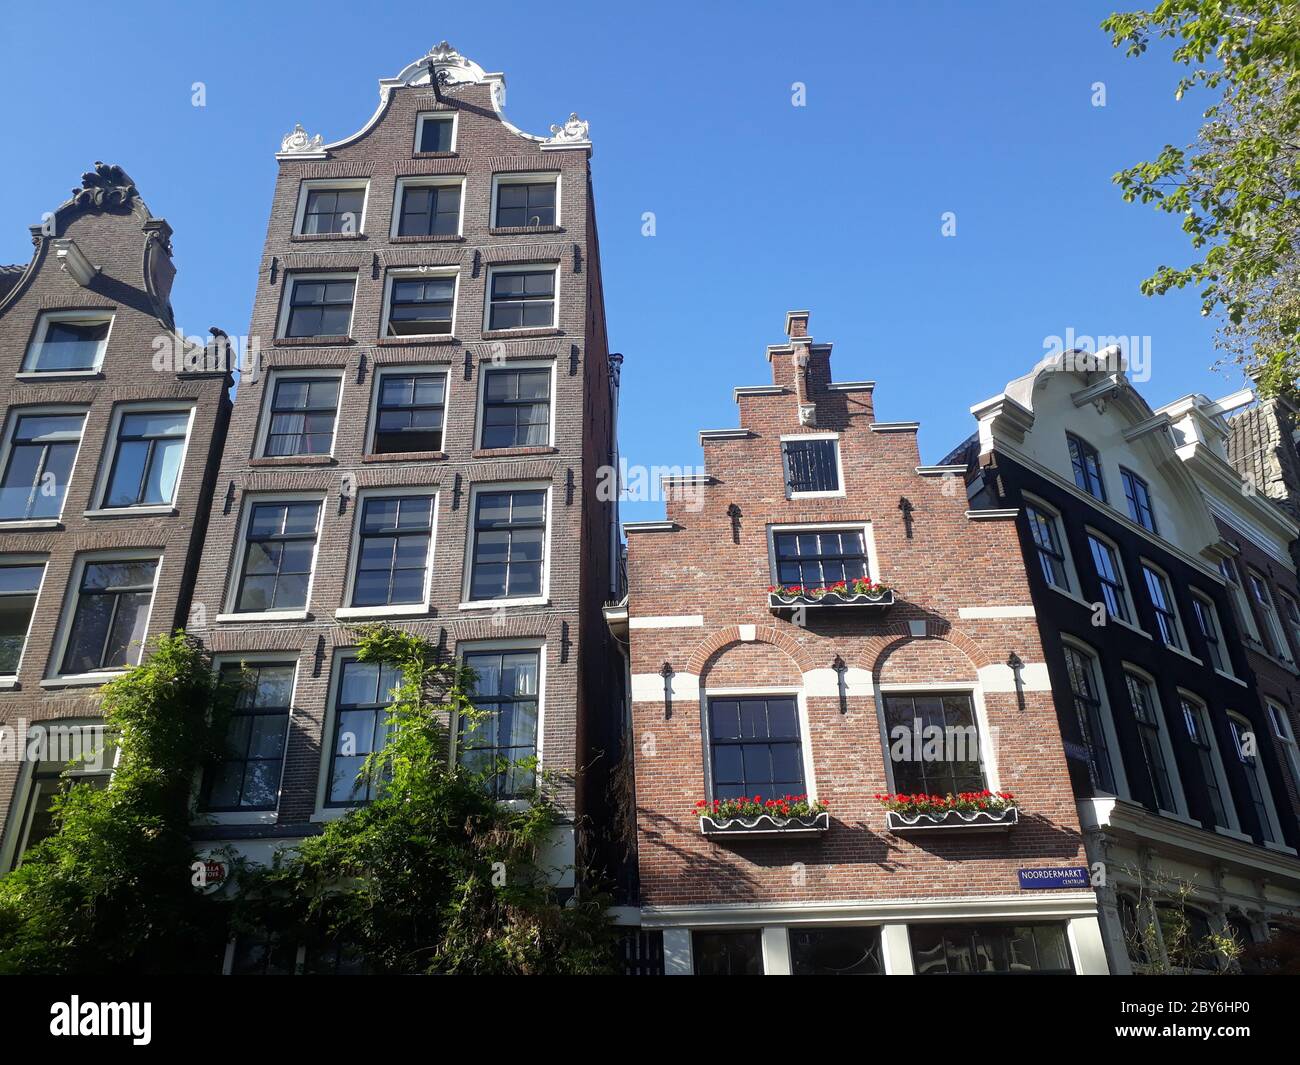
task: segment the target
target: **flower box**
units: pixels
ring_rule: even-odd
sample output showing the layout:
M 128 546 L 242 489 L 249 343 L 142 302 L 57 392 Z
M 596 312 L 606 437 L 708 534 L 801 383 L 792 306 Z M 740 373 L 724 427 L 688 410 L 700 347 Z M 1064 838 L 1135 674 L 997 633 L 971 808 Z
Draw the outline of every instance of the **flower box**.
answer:
M 783 817 L 764 814 L 754 817 L 726 818 L 715 818 L 711 816 L 700 816 L 700 831 L 707 836 L 742 836 L 747 837 L 770 836 L 793 837 L 821 835 L 830 829 L 829 812 L 822 812 L 810 817 Z
M 898 834 L 933 831 L 986 832 L 998 832 L 1007 831 L 1018 823 L 1018 810 L 1014 805 L 995 810 L 963 810 L 953 809 L 932 813 L 922 812 L 912 813 L 894 810 L 887 810 L 886 828 L 891 832 Z
M 769 606 L 774 611 L 789 610 L 802 607 L 807 608 L 868 608 L 882 611 L 894 605 L 894 595 L 891 589 L 862 593 L 849 593 L 828 591 L 821 594 L 791 593 L 778 590 L 769 592 Z

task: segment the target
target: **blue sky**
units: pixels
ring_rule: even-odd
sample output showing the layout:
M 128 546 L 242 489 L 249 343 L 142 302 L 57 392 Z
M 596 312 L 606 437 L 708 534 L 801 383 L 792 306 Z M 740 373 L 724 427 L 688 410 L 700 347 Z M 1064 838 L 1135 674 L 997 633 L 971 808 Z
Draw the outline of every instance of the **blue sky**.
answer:
M 1154 406 L 1195 390 L 1217 395 L 1239 387 L 1240 374 L 1213 371 L 1212 324 L 1200 318 L 1193 293 L 1146 299 L 1137 284 L 1158 262 L 1185 263 L 1190 252 L 1175 220 L 1121 200 L 1111 174 L 1195 133 L 1203 99 L 1172 100 L 1177 71 L 1160 48 L 1135 61 L 1112 48 L 1097 23 L 1125 0 L 1042 2 L 743 3 L 579 4 L 276 3 L 130 4 L 130 11 L 68 0 L 10 7 L 0 58 L 10 164 L 0 171 L 0 262 L 24 262 L 31 253 L 26 227 L 61 200 L 96 158 L 121 164 L 176 233 L 176 316 L 187 333 L 247 331 L 281 136 L 297 121 L 331 141 L 360 129 L 377 104 L 376 84 L 444 38 L 488 69 L 507 74 L 507 115 L 521 128 L 540 133 L 575 110 L 589 122 L 612 347 L 625 353 L 621 439 L 626 460 L 650 466 L 700 463 L 696 430 L 736 424 L 731 387 L 769 381 L 764 345 L 781 341 L 785 310 L 810 308 L 814 338 L 831 342 L 837 379 L 876 379 L 878 418 L 921 421 L 922 460 L 936 461 L 974 428 L 967 409 L 1031 367 L 1051 336 L 1098 334 L 1149 337 L 1152 377 L 1141 389 Z M 627 504 L 626 520 L 658 517 L 660 503 Z M 206 107 L 191 106 L 193 82 L 206 84 Z M 956 237 L 941 235 L 943 213 L 956 213 Z M 656 236 L 642 237 L 642 213 L 655 213 Z M 806 107 L 792 106 L 792 83 L 806 85 Z M 1091 105 L 1096 81 L 1106 84 L 1106 107 Z

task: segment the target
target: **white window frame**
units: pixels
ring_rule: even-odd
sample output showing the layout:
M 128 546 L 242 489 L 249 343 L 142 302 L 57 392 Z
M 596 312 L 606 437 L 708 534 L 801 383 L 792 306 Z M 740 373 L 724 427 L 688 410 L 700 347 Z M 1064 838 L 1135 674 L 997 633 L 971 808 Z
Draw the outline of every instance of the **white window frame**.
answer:
M 416 116 L 415 133 L 412 150 L 413 155 L 424 157 L 434 156 L 439 157 L 450 154 L 454 154 L 457 150 L 459 128 L 459 112 L 454 110 L 420 112 Z M 431 119 L 437 121 L 443 121 L 450 120 L 452 128 L 450 147 L 446 153 L 437 152 L 433 153 L 420 151 L 424 124 Z
M 87 565 L 102 562 L 156 560 L 154 581 L 144 627 L 146 642 L 152 622 L 153 611 L 157 604 L 157 590 L 162 574 L 165 559 L 163 550 L 154 548 L 135 549 L 124 548 L 98 550 L 80 553 L 75 559 L 65 591 L 60 618 L 53 643 L 47 676 L 41 683 L 41 687 L 55 687 L 89 685 L 99 685 L 127 673 L 132 667 L 73 674 L 62 674 L 62 664 L 79 602 L 80 588 Z M 144 646 L 140 654 L 143 661 Z
M 1150 637 L 1166 649 L 1182 656 L 1200 665 L 1204 664 L 1191 652 L 1188 630 L 1177 601 L 1174 583 L 1165 569 L 1145 556 L 1139 556 L 1139 571 L 1149 569 L 1162 579 L 1168 606 L 1173 615 L 1178 635 L 1181 639 L 1183 646 L 1166 643 L 1159 634 L 1159 625 Z M 1142 575 L 1143 589 L 1153 613 L 1159 614 L 1147 583 L 1145 571 Z
M 711 801 L 714 797 L 710 735 L 711 721 L 711 700 L 716 699 L 777 696 L 794 696 L 800 729 L 800 750 L 808 801 L 815 802 L 817 798 L 815 759 L 812 750 L 812 737 L 805 689 L 801 686 L 782 685 L 770 686 L 730 686 L 700 688 L 701 712 L 700 736 L 704 771 L 705 796 Z
M 360 489 L 352 503 L 352 523 L 347 575 L 342 606 L 335 610 L 335 618 L 352 619 L 368 617 L 427 615 L 431 608 L 431 592 L 438 524 L 439 488 L 433 485 L 426 486 L 371 487 Z M 381 498 L 413 497 L 426 496 L 432 497 L 430 536 L 425 568 L 423 598 L 419 604 L 396 604 L 355 607 L 350 605 L 354 593 L 361 546 L 361 518 L 366 501 Z
M 109 310 L 83 309 L 79 310 L 45 310 L 40 315 L 35 332 L 26 349 L 16 377 L 20 379 L 43 379 L 67 377 L 93 377 L 101 374 L 108 344 L 111 338 L 116 312 Z M 109 328 L 103 340 L 99 341 L 94 364 L 91 369 L 69 370 L 37 370 L 27 368 L 43 345 L 50 325 L 57 322 L 108 323 Z
M 1139 622 L 1139 616 L 1133 596 L 1130 577 L 1125 568 L 1123 556 L 1117 543 L 1110 537 L 1094 526 L 1084 525 L 1085 540 L 1094 538 L 1109 549 L 1119 578 L 1122 583 L 1122 591 L 1124 603 L 1129 615 L 1128 620 L 1113 616 L 1107 611 L 1105 616 L 1108 623 L 1114 622 L 1150 638 L 1149 634 L 1142 629 Z M 1093 565 L 1099 586 L 1103 583 L 1099 572 L 1096 572 L 1095 560 L 1091 556 L 1091 545 L 1089 545 L 1089 560 Z
M 1199 602 L 1202 608 L 1208 609 L 1210 619 L 1216 630 L 1218 638 L 1218 645 L 1223 662 L 1223 667 L 1216 666 L 1211 659 L 1208 663 L 1220 675 L 1235 679 L 1226 636 L 1216 604 L 1208 595 L 1194 588 L 1188 588 L 1189 594 L 1194 601 Z
M 275 457 L 286 465 L 293 465 L 291 460 L 308 461 L 334 455 L 344 397 L 347 383 L 345 369 L 338 367 L 319 367 L 315 368 L 274 368 L 267 374 L 259 414 L 259 421 L 253 454 L 257 458 Z M 304 455 L 282 456 L 267 456 L 266 451 L 268 441 L 272 406 L 276 388 L 281 381 L 294 378 L 335 378 L 339 381 L 338 398 L 335 411 L 334 427 L 328 452 L 320 456 Z
M 1276 606 L 1273 602 L 1273 595 L 1266 578 L 1258 569 L 1247 565 L 1248 594 L 1254 601 L 1273 641 L 1276 657 L 1290 664 L 1292 660 L 1290 646 L 1285 634 Z M 1256 589 L 1256 582 L 1263 591 L 1266 601 L 1260 599 Z
M 1063 588 L 1052 582 L 1045 582 L 1050 588 L 1059 593 L 1091 607 L 1083 598 L 1081 583 L 1068 540 L 1065 535 L 1064 523 L 1059 509 L 1041 498 L 1028 492 L 1022 492 L 1022 499 L 1024 507 L 1031 507 L 1051 520 L 1061 549 L 1066 578 L 1071 587 Z M 1028 530 L 1030 543 L 1034 553 L 1034 560 L 1041 572 L 1041 563 L 1038 559 L 1039 551 L 1037 544 L 1033 537 L 1032 530 Z
M 193 792 L 193 822 L 232 825 L 272 824 L 276 821 L 283 796 L 285 773 L 287 769 L 289 742 L 294 722 L 299 680 L 301 676 L 300 661 L 295 652 L 260 651 L 256 652 L 231 652 L 214 655 L 212 661 L 213 672 L 219 674 L 224 666 L 234 663 L 255 665 L 274 664 L 292 666 L 293 672 L 289 710 L 285 726 L 284 747 L 281 762 L 281 775 L 277 784 L 275 809 L 268 811 L 202 811 L 199 807 L 202 797 L 202 785 L 207 766 L 201 768 L 195 777 Z
M 42 603 L 42 596 L 45 591 L 44 585 L 49 569 L 49 556 L 44 554 L 20 553 L 0 554 L 0 566 L 30 566 L 41 565 L 42 571 L 31 616 L 24 637 L 22 651 L 12 673 L 0 673 L 0 691 L 15 688 L 27 655 L 32 626 Z M 0 862 L 0 869 L 5 868 Z
M 230 578 L 225 592 L 224 609 L 215 620 L 219 622 L 249 622 L 306 619 L 310 614 L 316 574 L 318 570 L 319 552 L 324 529 L 328 493 L 317 491 L 283 492 L 269 492 L 245 493 L 241 501 L 241 511 L 235 548 L 235 556 L 232 560 Z M 303 609 L 254 612 L 237 612 L 237 599 L 245 562 L 247 544 L 246 537 L 254 506 L 261 504 L 292 503 L 297 502 L 319 502 L 318 522 L 305 603 Z
M 459 310 L 460 270 L 457 266 L 395 267 L 386 271 L 381 307 L 380 337 L 398 341 L 404 340 L 415 342 L 432 338 L 451 340 L 455 339 L 457 318 Z M 449 332 L 445 333 L 405 334 L 390 337 L 387 332 L 391 308 L 391 301 L 394 278 L 413 278 L 449 277 L 453 278 L 453 294 Z
M 492 175 L 489 224 L 491 229 L 519 227 L 499 227 L 497 223 L 498 191 L 501 185 L 537 184 L 552 183 L 555 187 L 555 227 L 562 227 L 562 176 L 559 171 L 513 172 L 496 173 Z M 523 227 L 527 228 L 548 228 L 546 227 Z
M 930 695 L 956 694 L 970 696 L 977 731 L 978 751 L 988 790 L 995 792 L 1001 790 L 1000 773 L 982 686 L 978 681 L 892 682 L 882 683 L 876 680 L 873 686 L 889 793 L 898 791 L 894 775 L 893 759 L 890 755 L 892 740 L 889 735 L 884 705 L 884 696 L 909 694 Z
M 1107 746 L 1108 760 L 1116 791 L 1112 794 L 1099 786 L 1095 789 L 1098 797 L 1110 796 L 1131 800 L 1132 796 L 1116 728 L 1114 709 L 1110 703 L 1108 688 L 1099 653 L 1084 640 L 1067 633 L 1060 633 L 1061 643 L 1072 648 L 1090 660 L 1092 679 L 1097 689 L 1102 729 Z M 1074 693 L 1067 687 L 1064 695 L 1071 700 L 1070 711 L 1072 715 L 1077 713 L 1073 705 Z
M 553 329 L 558 327 L 561 298 L 562 274 L 559 262 L 498 263 L 489 265 L 486 272 L 482 328 L 483 332 L 504 333 L 520 333 L 540 329 Z M 541 272 L 551 270 L 554 276 L 553 291 L 553 312 L 551 324 L 547 326 L 523 326 L 504 329 L 492 329 L 490 324 L 492 301 L 492 284 L 494 276 L 500 272 Z
M 550 602 L 549 593 L 551 546 L 554 529 L 553 484 L 547 481 L 507 481 L 503 482 L 480 482 L 471 485 L 470 489 L 461 596 L 460 610 L 492 610 L 505 606 L 545 605 Z M 482 492 L 525 491 L 540 490 L 544 492 L 545 520 L 540 595 L 482 600 L 470 600 L 474 548 L 476 543 L 475 519 L 478 495 Z
M 305 234 L 303 230 L 309 194 L 316 191 L 337 191 L 363 189 L 363 199 L 361 215 L 354 235 L 364 235 L 369 205 L 369 178 L 348 179 L 319 178 L 301 180 L 293 230 L 294 236 L 327 236 L 319 234 Z M 336 233 L 328 236 L 338 236 Z
M 1292 634 L 1292 646 L 1300 648 L 1300 604 L 1291 593 L 1278 586 L 1276 590 L 1278 599 L 1281 605 L 1279 612 L 1279 619 L 1284 629 Z M 1294 613 L 1287 609 L 1287 603 L 1293 609 Z
M 1161 814 L 1198 826 L 1200 822 L 1190 817 L 1167 717 L 1164 711 L 1157 682 L 1153 675 L 1133 662 L 1124 659 L 1120 664 L 1123 672 L 1132 674 L 1146 683 L 1158 726 L 1158 738 L 1176 810 L 1159 809 Z M 1137 728 L 1144 727 L 1138 722 Z
M 444 379 L 444 408 L 441 452 L 446 453 L 448 418 L 452 405 L 452 385 L 454 376 L 449 363 L 438 363 L 412 364 L 401 363 L 397 364 L 378 364 L 373 373 L 374 383 L 371 391 L 368 418 L 368 426 L 365 441 L 365 454 L 374 455 L 375 438 L 378 432 L 378 414 L 383 378 L 393 376 L 401 377 L 416 375 L 441 375 Z M 398 461 L 397 456 L 404 453 L 385 453 L 394 461 Z
M 1216 825 L 1207 825 L 1218 833 L 1254 843 L 1252 839 L 1242 832 L 1234 794 L 1231 789 L 1208 705 L 1203 698 L 1190 690 L 1179 686 L 1176 691 L 1180 701 L 1185 699 L 1195 707 L 1210 745 L 1211 763 L 1213 767 L 1229 824 L 1226 829 Z M 1180 704 L 1179 713 L 1183 710 Z
M 308 340 L 311 338 L 288 338 L 287 329 L 290 314 L 292 295 L 298 284 L 304 282 L 349 280 L 353 282 L 354 292 L 346 335 L 352 338 L 359 284 L 359 271 L 286 271 L 277 322 L 276 339 Z
M 1282 748 L 1283 759 L 1287 764 L 1292 775 L 1295 786 L 1300 792 L 1300 746 L 1297 745 L 1292 724 L 1285 707 L 1278 701 L 1266 696 L 1264 700 L 1270 721 L 1271 731 Z
M 81 435 L 79 439 L 58 515 L 50 518 L 0 519 L 0 528 L 48 528 L 58 526 L 61 522 L 71 486 L 75 478 L 85 440 L 89 411 L 87 406 L 59 404 L 29 406 L 10 406 L 5 423 L 3 437 L 0 441 L 0 480 L 8 469 L 18 422 L 22 417 L 41 416 L 63 416 L 82 415 Z
M 1284 843 L 1284 836 L 1272 794 L 1270 781 L 1264 766 L 1262 755 L 1263 739 L 1256 727 L 1244 715 L 1232 710 L 1227 710 L 1230 727 L 1233 721 L 1245 728 L 1246 733 L 1254 737 L 1256 752 L 1253 757 L 1256 782 L 1261 794 L 1272 840 L 1264 840 L 1262 844 L 1270 849 L 1293 851 Z M 1243 769 L 1247 768 L 1243 762 Z
M 1246 637 L 1250 641 L 1262 646 L 1261 636 L 1251 609 L 1248 595 L 1241 580 L 1240 568 L 1234 559 L 1228 557 L 1220 558 L 1219 570 L 1236 601 L 1238 615 Z
M 532 370 L 550 370 L 550 391 L 548 397 L 548 412 L 549 432 L 546 444 L 539 446 L 555 447 L 557 406 L 556 401 L 557 359 L 544 359 L 509 359 L 497 366 L 489 361 L 479 363 L 475 417 L 476 423 L 474 432 L 475 450 L 486 450 L 482 437 L 485 429 L 485 396 L 487 375 L 495 371 Z
M 174 515 L 188 457 L 188 450 L 192 439 L 197 406 L 194 401 L 151 400 L 147 401 L 132 401 L 115 404 L 105 438 L 106 444 L 91 497 L 92 507 L 83 513 L 88 517 L 106 517 L 157 515 Z M 151 412 L 170 413 L 188 413 L 188 421 L 175 483 L 170 501 L 162 504 L 145 504 L 108 508 L 106 503 L 110 477 L 117 457 L 120 428 L 126 415 Z
M 780 585 L 775 549 L 775 538 L 778 533 L 808 533 L 855 531 L 863 533 L 868 572 L 867 576 L 874 581 L 880 580 L 880 571 L 872 520 L 858 521 L 774 524 L 767 526 L 767 543 L 770 584 Z
M 843 463 L 841 434 L 837 432 L 818 432 L 814 433 L 792 434 L 781 435 L 779 439 L 781 447 L 782 469 L 786 499 L 796 499 L 844 497 L 846 492 Z M 834 440 L 838 489 L 834 490 L 805 491 L 797 492 L 790 490 L 790 473 L 785 444 L 789 442 L 808 441 L 813 440 Z
M 32 815 L 31 804 L 31 793 L 38 762 L 26 758 L 24 749 L 24 757 L 17 776 L 10 806 L 10 815 L 5 824 L 3 835 L 0 839 L 0 876 L 12 871 L 25 850 L 30 831 Z M 76 717 L 67 719 L 47 719 L 34 722 L 30 727 L 47 729 L 53 726 L 65 730 L 98 731 L 106 738 L 109 733 L 102 718 Z M 120 763 L 121 745 L 114 745 L 110 777 Z
M 326 822 L 340 819 L 351 811 L 362 807 L 352 805 L 328 806 L 329 772 L 332 757 L 338 711 L 337 703 L 340 691 L 342 671 L 345 663 L 358 660 L 357 646 L 335 647 L 328 673 L 327 699 L 323 716 L 315 804 L 314 809 L 309 819 L 312 822 Z
M 464 221 L 466 194 L 466 177 L 462 175 L 423 175 L 421 176 L 405 176 L 396 178 L 392 215 L 390 222 L 390 238 L 398 238 L 405 193 L 410 188 L 447 187 L 457 187 L 460 191 L 457 227 L 454 234 L 428 234 L 406 235 L 401 238 L 414 244 L 418 242 L 415 238 L 428 241 L 447 240 L 454 236 L 459 237 L 464 235 Z
M 463 666 L 466 655 L 480 652 L 537 651 L 539 659 L 537 728 L 535 751 L 537 762 L 536 779 L 540 782 L 545 765 L 543 750 L 544 746 L 547 685 L 547 642 L 545 637 L 524 637 L 516 639 L 471 640 L 457 642 L 455 651 L 458 663 Z M 449 766 L 456 767 L 459 759 L 459 715 L 453 713 L 449 725 Z M 531 805 L 527 799 L 511 798 L 500 800 L 502 806 L 513 809 L 524 809 Z

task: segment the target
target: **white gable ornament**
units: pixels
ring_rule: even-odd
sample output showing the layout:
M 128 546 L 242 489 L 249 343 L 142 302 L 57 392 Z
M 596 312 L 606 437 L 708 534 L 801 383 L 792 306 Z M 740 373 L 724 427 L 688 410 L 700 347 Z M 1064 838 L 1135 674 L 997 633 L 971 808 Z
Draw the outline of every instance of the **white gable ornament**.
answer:
M 551 135 L 544 143 L 551 145 L 585 144 L 589 142 L 589 122 L 580 119 L 576 112 L 570 114 L 569 118 L 561 125 L 551 124 Z
M 293 129 L 281 139 L 280 154 L 299 154 L 321 152 L 323 145 L 322 135 L 309 136 L 302 124 L 298 122 Z

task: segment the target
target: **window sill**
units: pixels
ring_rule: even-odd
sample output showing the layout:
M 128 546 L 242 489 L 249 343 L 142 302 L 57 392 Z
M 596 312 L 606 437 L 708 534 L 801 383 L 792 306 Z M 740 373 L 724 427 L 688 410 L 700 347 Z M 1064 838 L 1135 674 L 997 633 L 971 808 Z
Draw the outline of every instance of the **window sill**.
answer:
M 431 612 L 428 604 L 402 604 L 391 606 L 355 607 L 337 608 L 334 615 L 337 619 L 354 619 L 370 617 L 409 616 L 428 616 Z
M 329 822 L 339 820 L 352 810 L 361 808 L 359 807 L 325 807 L 314 810 L 309 820 L 314 823 Z
M 334 465 L 336 461 L 332 455 L 314 455 L 265 456 L 248 459 L 249 467 L 274 467 L 303 465 L 312 466 Z
M 415 151 L 411 154 L 413 159 L 422 160 L 451 159 L 458 158 L 458 153 L 454 151 L 445 151 L 427 152 Z
M 368 239 L 368 234 L 361 232 L 355 233 L 340 233 L 308 234 L 296 233 L 291 236 L 291 242 L 308 242 L 358 241 Z
M 560 449 L 549 446 L 527 446 L 521 447 L 478 449 L 472 452 L 471 458 L 493 458 L 517 456 L 530 456 L 554 454 L 558 454 Z
M 1251 844 L 1255 842 L 1252 837 L 1239 831 L 1221 827 L 1222 826 L 1214 826 L 1214 832 L 1223 836 Z
M 544 233 L 560 233 L 565 231 L 562 226 L 555 224 L 541 225 L 516 227 L 489 227 L 489 235 L 494 236 L 522 235 Z
M 464 242 L 465 238 L 462 234 L 431 234 L 427 235 L 417 234 L 397 235 L 390 237 L 390 243 L 399 244 L 428 243 L 449 243 Z
M 482 340 L 519 338 L 562 336 L 564 331 L 557 327 L 538 328 L 500 329 L 495 330 L 485 329 L 480 336 Z
M 125 675 L 128 671 L 124 669 L 115 671 L 66 675 L 43 679 L 39 682 L 39 686 L 44 689 L 52 689 L 70 687 L 85 687 L 98 686 Z
M 1171 811 L 1161 809 L 1157 810 L 1160 816 L 1195 828 L 1199 828 L 1203 827 L 1200 821 L 1185 815 Z
M 1269 850 L 1294 856 L 1297 856 L 1297 850 L 1284 844 L 1281 844 L 1265 840 L 1262 845 Z
M 198 816 L 200 820 L 191 820 L 191 827 L 200 830 L 206 825 L 249 825 L 274 824 L 277 817 L 277 810 L 269 811 L 199 811 Z
M 353 343 L 352 337 L 345 335 L 324 335 L 309 337 L 276 337 L 273 342 L 277 346 L 295 346 L 299 347 L 345 345 Z
M 448 457 L 447 453 L 440 451 L 428 451 L 426 452 L 399 452 L 376 454 L 366 454 L 362 456 L 362 463 L 375 463 L 409 461 L 428 462 L 446 461 Z
M 273 621 L 305 620 L 309 618 L 309 612 L 305 610 L 294 610 L 292 611 L 279 611 L 218 614 L 214 620 L 218 623 L 251 623 Z
M 1177 654 L 1198 666 L 1204 666 L 1203 662 L 1189 652 L 1182 649 L 1171 644 L 1166 643 L 1162 645 L 1168 650 Z
M 105 379 L 102 370 L 94 369 L 90 370 L 29 371 L 20 371 L 15 374 L 15 379 L 23 381 L 36 381 L 69 378 L 82 380 L 91 379 Z
M 173 505 L 144 505 L 131 507 L 111 508 L 100 508 L 83 511 L 85 517 L 93 519 L 170 516 L 177 516 L 179 512 Z
M 16 690 L 20 688 L 18 681 L 17 676 L 5 676 L 0 678 L 0 691 L 9 690 Z
M 549 597 L 531 597 L 527 598 L 507 598 L 484 601 L 471 601 L 461 602 L 457 607 L 461 610 L 477 610 L 490 611 L 504 607 L 527 606 L 541 606 L 550 604 Z
M 1249 687 L 1248 683 L 1233 674 L 1227 672 L 1216 667 L 1214 672 L 1220 676 L 1243 687 Z
M 460 340 L 453 334 L 448 333 L 444 334 L 423 334 L 400 336 L 386 336 L 376 339 L 376 345 L 380 347 L 393 347 L 442 344 L 457 344 Z
M 1131 622 L 1125 620 L 1114 616 L 1107 613 L 1107 619 L 1128 629 L 1133 632 L 1138 634 L 1149 640 L 1154 638 L 1147 632 Z
M 34 530 L 57 529 L 62 527 L 61 519 L 41 519 L 33 520 L 0 521 L 0 531 L 15 531 Z
M 846 493 L 843 489 L 829 491 L 791 492 L 787 493 L 787 499 L 793 501 L 808 499 L 845 497 Z

